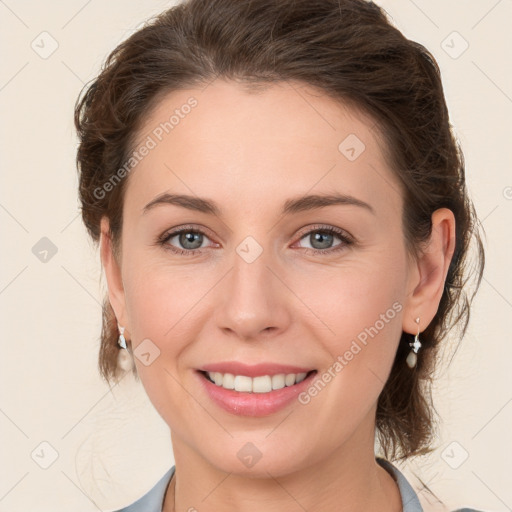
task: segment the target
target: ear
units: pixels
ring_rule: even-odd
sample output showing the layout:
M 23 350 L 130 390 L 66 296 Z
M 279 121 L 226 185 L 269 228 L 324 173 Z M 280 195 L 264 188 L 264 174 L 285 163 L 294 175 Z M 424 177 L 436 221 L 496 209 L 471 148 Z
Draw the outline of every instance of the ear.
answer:
M 122 280 L 121 269 L 119 264 L 114 255 L 108 218 L 104 216 L 101 220 L 100 229 L 101 229 L 100 238 L 100 253 L 102 265 L 104 269 L 107 282 L 109 300 L 117 319 L 119 325 L 126 327 L 127 316 L 126 314 L 124 288 Z M 127 332 L 124 333 L 128 340 Z
M 430 323 L 437 312 L 442 295 L 448 270 L 455 248 L 455 219 L 452 211 L 446 208 L 442 208 L 435 211 L 432 216 L 432 229 L 430 238 L 425 244 L 417 261 L 412 262 L 408 286 L 408 293 L 404 310 L 402 330 L 411 334 L 416 334 L 419 328 L 414 319 L 419 318 L 420 331 L 424 330 Z

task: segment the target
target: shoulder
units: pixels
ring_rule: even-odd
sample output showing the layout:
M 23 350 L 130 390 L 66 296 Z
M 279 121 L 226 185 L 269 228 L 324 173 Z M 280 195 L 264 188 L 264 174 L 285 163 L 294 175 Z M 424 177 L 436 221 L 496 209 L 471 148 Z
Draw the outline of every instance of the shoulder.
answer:
M 113 511 L 116 512 L 161 512 L 162 510 L 163 502 L 168 485 L 175 471 L 175 466 L 172 466 L 150 490 L 134 502 L 120 509 Z
M 384 458 L 376 457 L 377 462 L 392 475 L 397 483 L 401 494 L 403 507 L 403 512 L 425 512 L 422 507 L 416 493 L 401 471 L 393 464 Z M 462 507 L 450 512 L 486 512 L 481 510 L 467 507 Z
M 455 510 L 451 511 L 454 512 L 486 512 L 479 509 L 477 509 L 465 507 L 463 508 L 459 508 Z

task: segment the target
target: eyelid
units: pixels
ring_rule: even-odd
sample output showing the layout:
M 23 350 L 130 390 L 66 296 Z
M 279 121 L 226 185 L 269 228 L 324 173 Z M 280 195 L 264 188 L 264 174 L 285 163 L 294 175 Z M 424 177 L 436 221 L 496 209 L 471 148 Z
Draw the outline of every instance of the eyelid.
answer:
M 308 235 L 315 232 L 326 232 L 336 235 L 341 241 L 341 243 L 333 247 L 326 249 L 301 248 L 305 254 L 311 253 L 315 254 L 328 255 L 347 247 L 355 242 L 354 238 L 343 229 L 330 225 L 315 224 L 302 228 L 296 236 L 296 240 L 293 245 L 294 245 Z M 196 249 L 182 249 L 171 245 L 166 242 L 183 232 L 193 232 L 201 234 L 210 239 L 209 230 L 202 226 L 189 224 L 172 228 L 166 231 L 157 239 L 157 243 L 164 247 L 165 249 L 177 254 L 181 254 L 194 255 L 202 253 L 208 247 Z
M 309 235 L 316 232 L 322 232 L 331 234 L 340 239 L 341 243 L 338 244 L 326 249 L 318 249 L 306 247 L 301 247 L 302 251 L 304 254 L 324 257 L 335 256 L 345 251 L 355 244 L 355 240 L 354 237 L 344 230 L 340 228 L 330 225 L 318 225 L 309 226 L 305 228 L 299 234 L 297 240 L 294 245 Z
M 208 238 L 212 238 L 210 234 L 210 230 L 202 226 L 191 224 L 184 224 L 186 225 L 177 226 L 165 231 L 162 235 L 158 237 L 158 241 L 162 241 L 173 237 L 183 232 L 196 232 L 204 235 L 208 237 Z
M 346 231 L 340 228 L 331 225 L 325 224 L 315 224 L 306 227 L 300 230 L 298 234 L 297 233 L 298 240 L 302 239 L 303 237 L 313 232 L 320 231 L 332 232 L 339 236 L 339 237 L 344 238 L 351 242 L 354 242 L 354 238 Z

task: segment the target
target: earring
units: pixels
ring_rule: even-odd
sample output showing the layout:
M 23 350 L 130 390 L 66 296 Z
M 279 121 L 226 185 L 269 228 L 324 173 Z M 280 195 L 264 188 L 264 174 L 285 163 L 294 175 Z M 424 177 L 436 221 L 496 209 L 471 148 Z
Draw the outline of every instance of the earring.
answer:
M 125 328 L 121 326 L 118 324 L 119 333 L 118 344 L 121 348 L 126 349 L 127 349 L 126 341 L 124 335 Z
M 419 322 L 420 320 L 418 316 L 415 320 L 418 325 L 418 331 L 415 337 L 414 342 L 410 342 L 409 345 L 411 348 L 411 350 L 407 357 L 406 361 L 407 365 L 411 368 L 415 368 L 417 361 L 417 354 L 422 345 L 419 339 L 419 332 L 420 334 Z
M 126 340 L 124 334 L 125 328 L 118 324 L 119 334 L 118 345 L 122 348 L 126 350 L 119 350 L 117 361 L 117 364 L 122 370 L 127 371 L 133 367 L 133 363 L 131 355 L 127 348 Z

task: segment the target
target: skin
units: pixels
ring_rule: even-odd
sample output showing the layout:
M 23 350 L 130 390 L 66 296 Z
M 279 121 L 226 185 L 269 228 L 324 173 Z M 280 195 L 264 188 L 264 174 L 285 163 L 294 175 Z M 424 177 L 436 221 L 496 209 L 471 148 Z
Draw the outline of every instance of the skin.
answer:
M 415 333 L 428 325 L 437 311 L 454 245 L 455 220 L 451 211 L 443 208 L 433 213 L 432 237 L 418 261 L 407 256 L 401 221 L 403 203 L 399 182 L 385 161 L 374 122 L 354 109 L 334 101 L 305 84 L 283 82 L 253 94 L 233 82 L 217 80 L 206 87 L 170 92 L 147 117 L 139 135 L 141 141 L 193 95 L 199 103 L 130 173 L 125 194 L 120 262 L 113 257 L 107 217 L 102 220 L 101 251 L 112 306 L 133 350 L 148 337 L 161 353 L 148 367 L 135 358 L 138 374 L 152 403 L 170 428 L 177 473 L 165 496 L 164 511 L 176 510 L 229 511 L 324 511 L 402 510 L 398 487 L 389 474 L 376 463 L 374 452 L 375 417 L 378 397 L 389 374 L 402 332 Z M 235 360 L 251 364 L 267 361 L 317 368 L 320 376 L 366 327 L 372 326 L 397 301 L 402 307 L 324 389 L 306 405 L 295 402 L 276 413 L 257 418 L 239 416 L 220 409 L 204 392 L 195 370 L 206 363 Z M 336 205 L 282 216 L 283 202 L 308 194 L 333 194 L 349 194 L 371 205 L 376 214 L 354 205 Z M 198 256 L 175 254 L 155 242 L 161 234 L 188 223 L 205 232 Z M 162 192 L 193 195 L 215 201 L 223 212 L 218 216 L 190 210 L 176 205 L 159 205 L 142 214 L 143 207 Z M 327 250 L 344 243 L 337 235 L 320 245 L 308 232 L 331 226 L 341 229 L 355 241 L 334 253 Z M 338 145 L 351 133 L 365 143 L 365 150 L 352 162 L 338 150 Z M 254 238 L 264 251 L 249 264 L 235 250 L 248 235 Z M 236 453 L 249 441 L 263 454 L 251 469 L 241 463 Z M 167 244 L 186 251 L 197 246 L 175 235 Z M 318 248 L 323 254 L 308 253 L 307 248 Z

